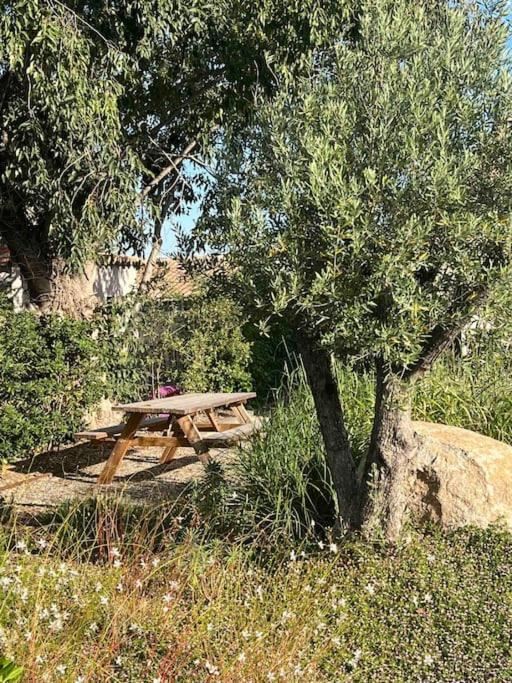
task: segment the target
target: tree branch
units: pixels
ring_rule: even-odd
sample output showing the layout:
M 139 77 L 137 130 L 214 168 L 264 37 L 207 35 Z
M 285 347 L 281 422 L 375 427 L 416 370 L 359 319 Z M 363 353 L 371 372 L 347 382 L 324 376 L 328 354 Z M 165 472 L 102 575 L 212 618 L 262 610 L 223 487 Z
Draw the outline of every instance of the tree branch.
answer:
M 173 171 L 177 170 L 179 166 L 189 154 L 193 151 L 197 144 L 196 140 L 191 141 L 180 155 L 171 160 L 171 163 L 167 166 L 145 186 L 140 195 L 142 202 L 154 188 Z
M 406 370 L 401 377 L 406 380 L 414 380 L 418 379 L 428 372 L 436 361 L 455 340 L 463 330 L 468 321 L 468 316 L 475 311 L 488 295 L 488 287 L 482 284 L 478 290 L 473 290 L 466 294 L 463 306 L 466 310 L 456 324 L 447 327 L 440 324 L 435 326 L 425 341 L 417 361 Z

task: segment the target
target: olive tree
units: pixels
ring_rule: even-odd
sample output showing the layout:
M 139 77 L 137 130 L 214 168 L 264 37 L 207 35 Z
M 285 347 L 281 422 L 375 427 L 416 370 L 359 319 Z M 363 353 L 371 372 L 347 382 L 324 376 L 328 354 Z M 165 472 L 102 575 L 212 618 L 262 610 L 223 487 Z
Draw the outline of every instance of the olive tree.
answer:
M 207 214 L 198 227 L 191 245 L 207 246 L 219 273 L 265 326 L 283 316 L 295 330 L 313 395 L 343 524 L 370 529 L 379 524 L 390 539 L 398 536 L 407 507 L 408 494 L 420 444 L 411 422 L 411 397 L 414 386 L 451 343 L 479 307 L 492 301 L 499 283 L 509 276 L 511 233 L 512 88 L 506 49 L 507 33 L 504 2 L 483 3 L 466 0 L 364 0 L 358 4 L 358 26 L 339 25 L 330 45 L 312 53 L 307 76 L 295 77 L 282 70 L 279 95 L 270 104 L 262 97 L 249 135 L 227 138 L 218 180 L 209 197 Z M 341 360 L 375 366 L 376 400 L 372 436 L 367 458 L 356 468 L 331 365 L 331 353 Z

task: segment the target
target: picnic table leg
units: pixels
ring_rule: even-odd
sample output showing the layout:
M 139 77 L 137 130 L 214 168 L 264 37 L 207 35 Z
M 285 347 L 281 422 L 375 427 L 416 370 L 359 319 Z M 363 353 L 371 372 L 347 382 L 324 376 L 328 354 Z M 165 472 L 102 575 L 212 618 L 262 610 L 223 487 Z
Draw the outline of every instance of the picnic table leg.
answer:
M 160 459 L 160 463 L 163 464 L 170 462 L 175 456 L 178 448 L 178 444 L 166 447 L 162 453 Z M 173 433 L 172 426 L 174 419 L 172 415 L 171 415 L 168 422 L 167 435 L 171 437 Z
M 160 463 L 163 464 L 170 462 L 175 456 L 177 452 L 178 448 L 178 444 L 173 446 L 169 446 L 165 448 L 161 455 L 160 459 Z
M 235 404 L 231 406 L 231 411 L 232 409 L 233 414 L 241 420 L 242 424 L 248 424 L 252 422 L 252 420 L 243 403 L 238 403 L 240 404 Z
M 109 484 L 115 475 L 116 471 L 126 452 L 129 448 L 132 442 L 132 438 L 136 432 L 139 425 L 144 417 L 144 413 L 132 413 L 129 417 L 99 477 L 97 483 L 100 484 Z
M 193 421 L 191 416 L 185 415 L 177 420 L 177 422 L 191 446 L 193 447 L 200 460 L 203 464 L 207 464 L 209 461 L 208 448 L 203 448 L 198 445 L 201 440 L 201 436 L 196 426 Z
M 212 409 L 206 409 L 205 412 L 211 424 L 216 432 L 220 432 L 221 430 L 221 426 L 217 420 L 217 416 L 214 410 Z

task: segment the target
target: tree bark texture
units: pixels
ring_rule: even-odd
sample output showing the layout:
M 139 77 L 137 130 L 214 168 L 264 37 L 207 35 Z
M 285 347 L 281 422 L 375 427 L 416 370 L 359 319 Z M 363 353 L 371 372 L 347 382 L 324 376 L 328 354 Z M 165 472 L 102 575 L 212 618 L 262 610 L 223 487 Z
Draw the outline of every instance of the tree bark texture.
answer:
M 419 444 L 413 428 L 411 417 L 411 389 L 409 384 L 379 364 L 377 372 L 375 411 L 373 428 L 363 481 L 363 531 L 369 537 L 380 530 L 389 541 L 396 541 L 400 535 L 406 515 L 417 459 Z
M 333 370 L 330 354 L 304 333 L 300 331 L 297 336 L 298 349 L 301 355 L 308 382 L 312 392 L 315 408 L 326 453 L 326 460 L 336 494 L 341 526 L 352 528 L 358 528 L 360 520 L 359 489 L 355 464 L 352 457 L 349 440 L 339 396 L 337 383 Z

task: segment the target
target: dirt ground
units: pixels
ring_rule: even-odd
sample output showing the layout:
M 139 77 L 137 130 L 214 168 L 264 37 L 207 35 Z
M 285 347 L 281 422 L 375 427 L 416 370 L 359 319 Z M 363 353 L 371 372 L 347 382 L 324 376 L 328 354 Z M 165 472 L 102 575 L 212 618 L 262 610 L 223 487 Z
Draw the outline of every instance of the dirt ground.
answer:
M 127 452 L 111 485 L 97 486 L 96 481 L 112 448 L 112 444 L 97 444 L 81 443 L 38 455 L 33 458 L 12 463 L 2 470 L 0 478 L 0 494 L 6 502 L 12 503 L 17 510 L 30 516 L 56 507 L 67 500 L 85 498 L 100 492 L 120 492 L 133 501 L 157 502 L 174 498 L 187 483 L 202 476 L 205 470 L 192 448 L 180 448 L 175 458 L 167 465 L 158 463 L 163 448 L 134 448 Z M 235 456 L 233 450 L 217 449 L 209 451 L 211 456 L 225 463 L 232 461 Z

